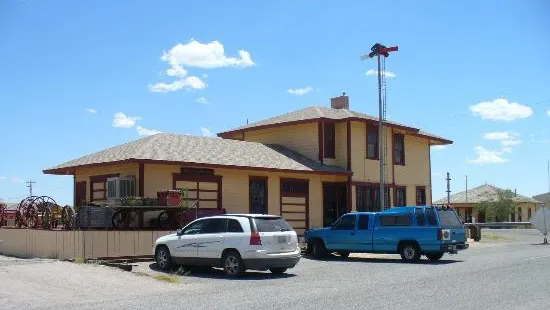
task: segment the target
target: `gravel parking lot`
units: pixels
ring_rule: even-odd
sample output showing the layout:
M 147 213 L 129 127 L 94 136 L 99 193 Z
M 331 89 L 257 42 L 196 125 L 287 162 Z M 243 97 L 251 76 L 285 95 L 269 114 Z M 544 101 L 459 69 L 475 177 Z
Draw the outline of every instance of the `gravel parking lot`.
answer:
M 482 242 L 473 244 L 470 249 L 454 256 L 445 256 L 442 261 L 434 263 L 424 259 L 418 264 L 402 264 L 398 255 L 355 255 L 346 260 L 335 258 L 323 261 L 314 260 L 304 257 L 297 267 L 282 276 L 275 276 L 267 272 L 249 272 L 243 279 L 227 280 L 219 270 L 210 270 L 179 276 L 158 272 L 153 262 L 139 263 L 131 273 L 107 267 L 43 260 L 0 259 L 0 309 L 154 309 L 344 309 L 364 309 L 369 308 L 400 309 L 545 309 L 550 302 L 547 289 L 550 285 L 550 246 L 537 245 L 543 240 L 538 232 L 531 230 L 484 230 Z M 174 284 L 153 278 L 160 275 Z

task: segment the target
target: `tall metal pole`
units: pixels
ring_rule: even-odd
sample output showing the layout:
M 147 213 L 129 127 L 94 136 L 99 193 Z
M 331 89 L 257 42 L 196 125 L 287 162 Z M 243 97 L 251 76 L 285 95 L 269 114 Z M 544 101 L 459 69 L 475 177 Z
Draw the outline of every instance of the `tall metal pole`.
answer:
M 450 180 L 451 180 L 450 178 L 450 174 L 451 173 L 447 172 L 447 201 L 449 205 L 450 203 Z
M 381 86 L 382 78 L 381 63 L 380 59 L 381 55 L 379 54 L 377 55 L 378 71 L 378 81 L 379 103 L 379 142 L 380 140 L 379 147 L 380 169 L 380 210 L 384 212 L 385 192 L 384 176 L 385 158 L 385 152 L 383 151 L 385 146 L 385 141 L 384 127 L 382 99 L 382 84 Z
M 550 160 L 548 160 L 548 189 L 550 193 Z

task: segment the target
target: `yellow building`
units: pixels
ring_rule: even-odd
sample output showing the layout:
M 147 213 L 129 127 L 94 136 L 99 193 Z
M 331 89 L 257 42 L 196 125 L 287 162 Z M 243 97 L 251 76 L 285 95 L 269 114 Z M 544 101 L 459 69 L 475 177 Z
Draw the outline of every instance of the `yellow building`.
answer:
M 348 97 L 344 95 L 331 99 L 331 107 L 314 106 L 219 133 L 216 138 L 161 133 L 88 155 L 45 170 L 45 174 L 74 175 L 75 206 L 83 201 L 105 204 L 113 203 L 112 197 L 130 196 L 155 197 L 158 190 L 188 188 L 189 199 L 199 201 L 199 208 L 224 208 L 230 213 L 266 213 L 283 215 L 300 234 L 306 229 L 328 225 L 343 213 L 355 210 L 374 211 L 379 209 L 379 154 L 382 150 L 378 142 L 378 118 L 350 110 Z M 415 128 L 388 121 L 385 125 L 387 156 L 385 175 L 387 206 L 431 204 L 431 180 L 430 145 L 452 144 L 452 141 L 427 133 Z
M 462 220 L 467 223 L 471 223 L 474 221 L 479 223 L 483 223 L 487 221 L 485 214 L 475 209 L 481 202 L 493 202 L 499 200 L 499 191 L 503 191 L 505 190 L 492 185 L 485 184 L 450 196 L 450 203 L 457 211 Z M 518 222 L 526 222 L 530 221 L 531 216 L 535 214 L 541 204 L 538 200 L 518 194 L 514 190 L 514 197 L 512 198 L 517 208 L 503 221 Z M 435 204 L 447 204 L 447 198 L 443 198 L 435 202 Z

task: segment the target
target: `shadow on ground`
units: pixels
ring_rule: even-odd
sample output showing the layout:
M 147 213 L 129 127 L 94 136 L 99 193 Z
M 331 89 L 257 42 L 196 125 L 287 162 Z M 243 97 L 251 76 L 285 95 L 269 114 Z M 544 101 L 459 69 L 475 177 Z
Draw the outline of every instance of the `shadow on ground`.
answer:
M 410 264 L 433 265 L 444 265 L 464 262 L 461 260 L 447 259 L 443 258 L 437 261 L 433 261 L 423 258 L 414 263 L 405 262 L 398 258 L 394 259 L 390 258 L 371 258 L 351 257 L 345 258 L 338 256 L 334 255 L 330 255 L 325 258 L 321 259 L 317 259 L 307 254 L 303 256 L 303 259 L 318 261 L 327 261 L 325 262 L 334 261 L 350 262 L 373 263 L 398 264 Z
M 182 267 L 184 266 L 175 267 L 170 271 L 167 272 L 160 269 L 155 262 L 149 265 L 150 269 L 156 272 L 180 276 L 213 279 L 236 280 L 264 280 L 283 279 L 295 277 L 296 275 L 288 272 L 292 269 L 283 274 L 274 274 L 269 272 L 247 271 L 243 276 L 236 278 L 230 278 L 225 275 L 222 269 L 206 267 Z

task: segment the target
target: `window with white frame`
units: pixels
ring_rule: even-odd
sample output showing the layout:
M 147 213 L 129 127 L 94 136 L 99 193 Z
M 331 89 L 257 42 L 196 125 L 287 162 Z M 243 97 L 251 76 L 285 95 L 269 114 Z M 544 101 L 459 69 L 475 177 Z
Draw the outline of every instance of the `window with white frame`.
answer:
M 128 197 L 135 196 L 136 187 L 136 183 L 135 178 L 131 177 L 117 177 L 113 178 L 107 178 L 107 199 L 118 199 Z

